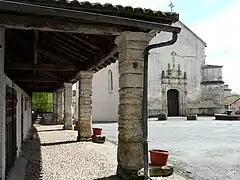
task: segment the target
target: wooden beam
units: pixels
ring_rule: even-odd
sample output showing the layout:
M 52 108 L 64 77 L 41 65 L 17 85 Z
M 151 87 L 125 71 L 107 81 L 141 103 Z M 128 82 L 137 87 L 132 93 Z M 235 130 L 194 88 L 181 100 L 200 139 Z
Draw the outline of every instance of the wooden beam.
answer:
M 79 71 L 79 68 L 75 67 L 77 66 L 68 65 L 64 65 L 48 64 L 35 64 L 19 63 L 10 63 L 12 64 L 7 64 L 7 65 L 6 69 L 9 70 L 29 70 L 46 71 Z
M 36 30 L 47 31 L 77 33 L 91 34 L 106 35 L 120 35 L 122 31 L 115 27 L 109 27 L 101 25 L 93 25 L 88 23 L 84 23 L 79 21 L 72 21 L 68 19 L 64 20 L 53 19 L 49 18 L 38 17 L 20 16 L 15 15 L 3 14 L 0 13 L 0 26 L 2 26 L 6 28 L 21 29 L 28 30 Z
M 51 79 L 41 78 L 13 78 L 14 81 L 19 82 L 30 82 L 45 83 L 58 83 L 63 81 L 65 80 L 59 79 L 53 79 L 49 78 Z
M 33 64 L 36 65 L 37 63 L 37 55 L 38 57 L 37 53 L 38 39 L 38 31 L 34 30 L 33 33 L 34 33 L 33 44 L 33 52 L 34 50 L 33 55 Z M 34 79 L 36 79 L 36 70 L 34 70 Z M 36 87 L 36 83 L 34 80 L 35 85 Z

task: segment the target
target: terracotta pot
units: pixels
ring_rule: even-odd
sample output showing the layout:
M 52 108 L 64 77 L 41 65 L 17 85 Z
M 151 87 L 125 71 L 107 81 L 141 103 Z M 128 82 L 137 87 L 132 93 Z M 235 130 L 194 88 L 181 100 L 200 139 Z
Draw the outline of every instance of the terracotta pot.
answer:
M 102 135 L 102 128 L 92 128 L 93 130 L 93 136 Z
M 167 165 L 168 158 L 169 152 L 165 150 L 164 150 L 153 149 L 149 151 L 150 153 L 150 155 L 151 165 L 156 166 L 163 166 Z

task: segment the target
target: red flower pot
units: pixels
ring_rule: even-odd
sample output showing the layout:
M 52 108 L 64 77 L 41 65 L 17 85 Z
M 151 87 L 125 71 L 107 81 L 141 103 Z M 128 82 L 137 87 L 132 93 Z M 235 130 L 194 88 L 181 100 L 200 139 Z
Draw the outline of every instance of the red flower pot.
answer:
M 102 128 L 92 128 L 93 130 L 93 136 L 102 135 Z
M 169 152 L 165 150 L 160 150 L 154 149 L 149 151 L 150 153 L 150 155 L 151 165 L 156 166 L 163 166 L 167 165 L 168 158 Z

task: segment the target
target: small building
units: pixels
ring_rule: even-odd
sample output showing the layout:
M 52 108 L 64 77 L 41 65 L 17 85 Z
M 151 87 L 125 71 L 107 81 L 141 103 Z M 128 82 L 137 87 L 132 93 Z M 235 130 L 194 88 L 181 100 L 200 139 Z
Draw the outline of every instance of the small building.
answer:
M 225 84 L 224 87 L 224 98 L 228 96 L 231 96 L 232 89 L 229 88 L 229 85 Z

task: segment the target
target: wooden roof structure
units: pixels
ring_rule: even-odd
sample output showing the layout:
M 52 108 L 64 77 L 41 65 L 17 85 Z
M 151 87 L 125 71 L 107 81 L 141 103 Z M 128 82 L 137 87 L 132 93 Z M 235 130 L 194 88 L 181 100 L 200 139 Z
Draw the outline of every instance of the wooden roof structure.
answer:
M 114 41 L 116 37 L 125 31 L 140 32 L 149 32 L 152 30 L 160 30 L 170 32 L 180 32 L 180 28 L 172 27 L 171 24 L 179 20 L 179 15 L 175 13 L 166 13 L 159 11 L 155 12 L 151 10 L 147 9 L 118 6 L 110 4 L 100 5 L 102 4 L 92 4 L 88 2 L 81 3 L 75 0 L 70 2 L 65 0 L 16 0 L 12 1 L 0 0 L 0 25 L 6 28 L 5 73 L 28 93 L 39 91 L 51 92 L 62 86 L 64 82 L 76 82 L 79 70 L 86 70 L 97 71 L 116 61 L 118 56 L 118 51 Z

